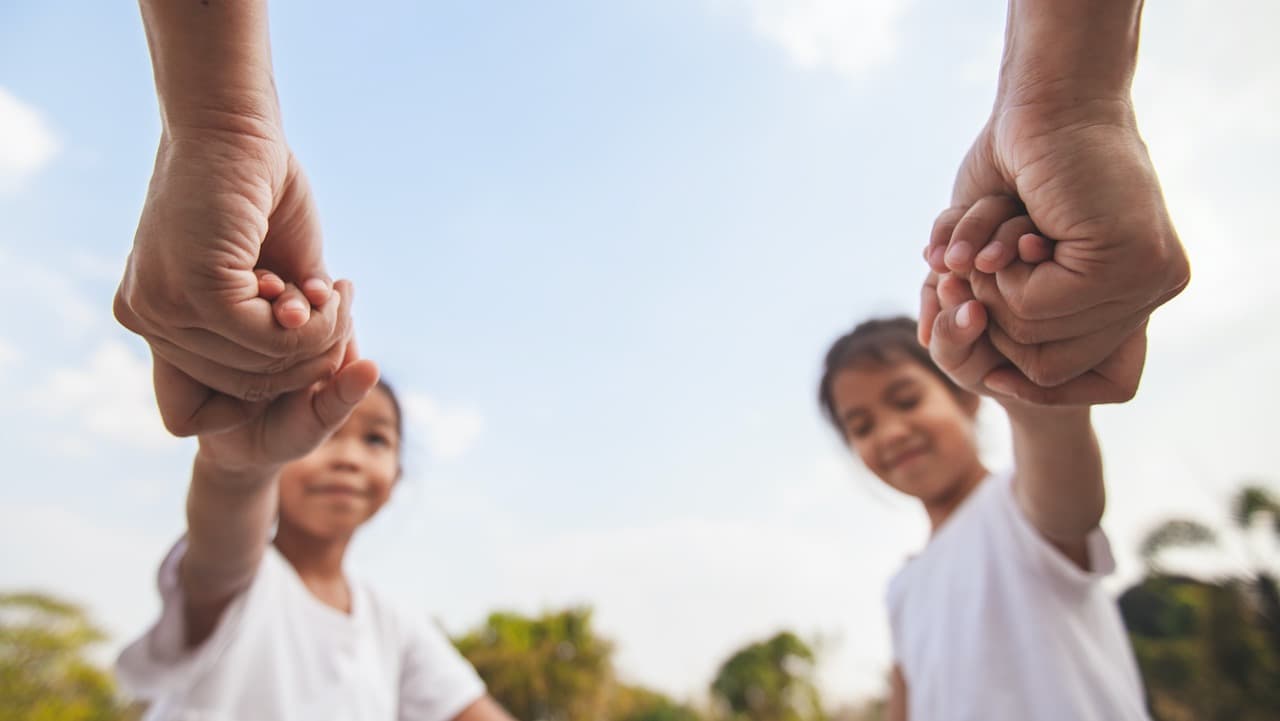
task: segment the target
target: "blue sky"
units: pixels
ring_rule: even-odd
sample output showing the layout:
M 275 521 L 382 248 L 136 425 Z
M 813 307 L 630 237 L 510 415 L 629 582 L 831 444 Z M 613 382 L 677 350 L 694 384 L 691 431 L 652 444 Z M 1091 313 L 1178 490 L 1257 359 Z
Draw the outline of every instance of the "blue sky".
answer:
M 922 517 L 851 463 L 817 416 L 812 390 L 825 344 L 859 318 L 914 309 L 928 227 L 947 199 L 953 170 L 989 110 L 1001 42 L 1003 5 L 916 0 L 622 0 L 513 6 L 496 3 L 273 3 L 273 51 L 287 131 L 319 197 L 331 271 L 355 279 L 360 342 L 407 398 L 412 430 L 406 484 L 358 542 L 352 569 L 460 631 L 500 607 L 531 611 L 577 601 L 595 604 L 602 631 L 618 640 L 621 673 L 684 697 L 697 696 L 735 645 L 784 627 L 825 638 L 821 680 L 832 701 L 876 690 L 889 653 L 881 605 L 884 581 L 925 536 Z M 136 8 L 129 4 L 16 0 L 0 8 L 0 350 L 0 450 L 8 467 L 0 492 L 0 546 L 0 587 L 36 585 L 83 600 L 122 643 L 154 614 L 153 567 L 179 531 L 191 443 L 166 438 L 152 409 L 145 347 L 111 320 L 109 301 L 132 238 L 159 131 L 148 59 Z M 1272 271 L 1280 260 L 1270 208 L 1280 193 L 1280 58 L 1266 34 L 1280 19 L 1269 3 L 1171 1 L 1148 6 L 1136 96 L 1140 120 L 1195 270 L 1192 288 L 1155 318 L 1147 376 L 1138 402 L 1097 412 L 1112 487 L 1106 524 L 1122 558 L 1118 586 L 1139 571 L 1131 552 L 1144 529 L 1170 514 L 1214 515 L 1229 489 L 1246 476 L 1280 483 L 1272 442 L 1280 344 L 1271 317 L 1280 306 Z M 1008 460 L 999 414 L 988 413 L 983 440 L 994 464 Z

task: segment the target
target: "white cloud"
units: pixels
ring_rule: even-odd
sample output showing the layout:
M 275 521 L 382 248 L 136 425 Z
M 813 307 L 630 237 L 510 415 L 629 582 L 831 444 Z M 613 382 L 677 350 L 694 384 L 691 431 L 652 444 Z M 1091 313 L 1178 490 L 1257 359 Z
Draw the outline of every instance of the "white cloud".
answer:
M 801 68 L 831 70 L 857 78 L 891 60 L 897 50 L 901 22 L 910 4 L 908 0 L 731 0 L 730 5 L 749 14 L 753 29 L 763 37 L 779 46 L 791 61 Z
M 1162 181 L 1167 202 L 1192 262 L 1194 280 L 1185 295 L 1157 316 L 1156 329 L 1193 342 L 1200 334 L 1259 306 L 1280 300 L 1272 281 L 1272 270 L 1280 261 L 1280 245 L 1272 239 L 1274 198 L 1280 197 L 1280 180 L 1271 169 L 1280 161 L 1280 53 L 1275 53 L 1272 30 L 1280 24 L 1280 4 L 1233 0 L 1210 4 L 1187 0 L 1146 5 L 1143 40 L 1134 92 L 1139 121 Z
M 0 193 L 16 190 L 29 177 L 40 170 L 49 162 L 59 149 L 58 141 L 38 111 L 21 101 L 0 86 Z
M 110 315 L 111 302 L 108 296 L 100 302 L 94 302 L 85 294 L 83 285 L 67 272 L 53 270 L 36 261 L 11 252 L 8 248 L 0 247 L 0 267 L 5 268 L 6 280 L 0 286 L 0 301 L 12 308 L 40 310 L 40 315 L 46 316 L 56 330 L 71 337 L 80 337 L 90 329 L 99 326 L 105 321 L 115 325 Z
M 877 549 L 851 547 L 849 534 L 830 527 L 806 529 L 789 522 L 685 519 L 649 526 L 571 533 L 547 540 L 533 540 L 505 554 L 502 576 L 534 603 L 527 611 L 578 603 L 594 606 L 601 634 L 620 640 L 616 661 L 623 676 L 685 697 L 702 698 L 719 665 L 739 646 L 786 628 L 823 643 L 819 677 L 831 701 L 850 700 L 880 690 L 890 654 L 881 590 L 898 563 Z
M 135 353 L 119 340 L 109 340 L 99 345 L 82 366 L 55 369 L 38 382 L 28 396 L 29 404 L 52 417 L 65 420 L 74 432 L 65 438 L 66 450 L 82 448 L 92 440 L 104 440 L 148 449 L 170 447 L 179 442 L 165 431 L 154 398 L 149 361 Z
M 9 366 L 18 363 L 21 359 L 20 353 L 11 345 L 4 340 L 0 340 L 0 370 L 4 370 Z
M 0 548 L 24 550 L 6 554 L 5 563 L 0 564 L 0 589 L 30 589 L 53 594 L 84 605 L 93 620 L 107 630 L 110 638 L 95 654 L 99 663 L 110 663 L 115 652 L 157 616 L 159 606 L 154 579 L 158 563 L 177 533 L 169 538 L 147 536 L 125 525 L 106 524 L 68 509 L 50 505 L 6 502 L 0 505 Z
M 484 419 L 478 411 L 469 407 L 447 407 L 424 393 L 404 393 L 402 400 L 406 416 L 407 433 L 422 437 L 433 458 L 444 460 L 454 460 L 464 455 L 474 446 L 484 427 Z

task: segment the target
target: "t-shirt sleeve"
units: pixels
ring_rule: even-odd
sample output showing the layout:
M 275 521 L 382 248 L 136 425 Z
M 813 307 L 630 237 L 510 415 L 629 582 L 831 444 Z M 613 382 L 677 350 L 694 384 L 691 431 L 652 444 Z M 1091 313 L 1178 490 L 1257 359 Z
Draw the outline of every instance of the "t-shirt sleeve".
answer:
M 262 563 L 250 587 L 233 599 L 224 611 L 210 637 L 195 648 L 188 648 L 185 639 L 185 605 L 179 578 L 179 568 L 187 547 L 185 535 L 175 545 L 161 564 L 158 574 L 158 587 L 162 603 L 161 617 L 141 636 L 123 650 L 116 663 L 117 677 L 128 693 L 136 697 L 149 700 L 180 693 L 221 655 L 241 625 L 251 598 L 262 594 L 268 563 Z
M 1115 561 L 1108 538 L 1100 527 L 1093 529 L 1086 538 L 1086 549 L 1089 561 L 1089 570 L 1084 570 L 1068 558 L 1036 529 L 1026 516 L 1014 495 L 1012 477 L 1001 479 L 1002 486 L 998 494 L 998 511 L 1005 519 L 1023 558 L 1035 568 L 1055 581 L 1071 586 L 1088 586 L 1103 579 L 1115 570 Z
M 411 624 L 404 651 L 405 655 L 401 673 L 399 721 L 450 721 L 486 694 L 485 685 L 469 662 L 459 653 L 441 630 L 434 624 L 424 620 Z

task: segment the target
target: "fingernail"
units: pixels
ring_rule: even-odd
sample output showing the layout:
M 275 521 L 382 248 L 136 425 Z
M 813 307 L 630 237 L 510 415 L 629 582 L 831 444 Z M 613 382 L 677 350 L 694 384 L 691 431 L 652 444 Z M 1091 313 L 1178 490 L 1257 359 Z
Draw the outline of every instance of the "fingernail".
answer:
M 991 391 L 998 394 L 1012 397 L 1016 397 L 1015 388 L 1013 384 L 1007 379 L 1000 376 L 986 378 L 982 383 Z
M 999 257 L 1003 250 L 1003 247 L 1001 243 L 997 241 L 993 241 L 980 252 L 978 257 L 987 260 L 994 260 Z
M 330 289 L 328 283 L 322 279 L 318 278 L 313 278 L 306 281 L 303 286 L 304 290 L 310 292 L 326 292 Z
M 283 311 L 292 312 L 305 312 L 307 309 L 307 305 L 302 300 L 294 298 L 287 301 L 281 306 Z
M 967 262 L 972 254 L 972 247 L 968 242 L 962 241 L 950 246 L 946 253 L 945 257 L 948 264 L 962 264 Z
M 959 328 L 966 329 L 972 325 L 972 313 L 970 303 L 964 303 L 958 310 L 956 314 L 956 321 Z

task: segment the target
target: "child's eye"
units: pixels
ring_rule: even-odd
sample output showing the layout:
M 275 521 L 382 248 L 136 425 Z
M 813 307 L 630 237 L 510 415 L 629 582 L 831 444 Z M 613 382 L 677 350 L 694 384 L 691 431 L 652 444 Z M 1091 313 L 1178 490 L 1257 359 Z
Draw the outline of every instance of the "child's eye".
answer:
M 916 407 L 920 401 L 920 395 L 911 395 L 909 396 L 903 396 L 895 399 L 894 403 L 899 409 L 906 410 L 910 410 Z
M 849 436 L 853 438 L 862 438 L 868 435 L 872 429 L 872 423 L 860 423 L 858 424 L 851 425 L 846 429 Z
M 370 433 L 365 436 L 365 441 L 371 445 L 390 446 L 391 442 L 390 438 L 383 434 L 375 433 Z

